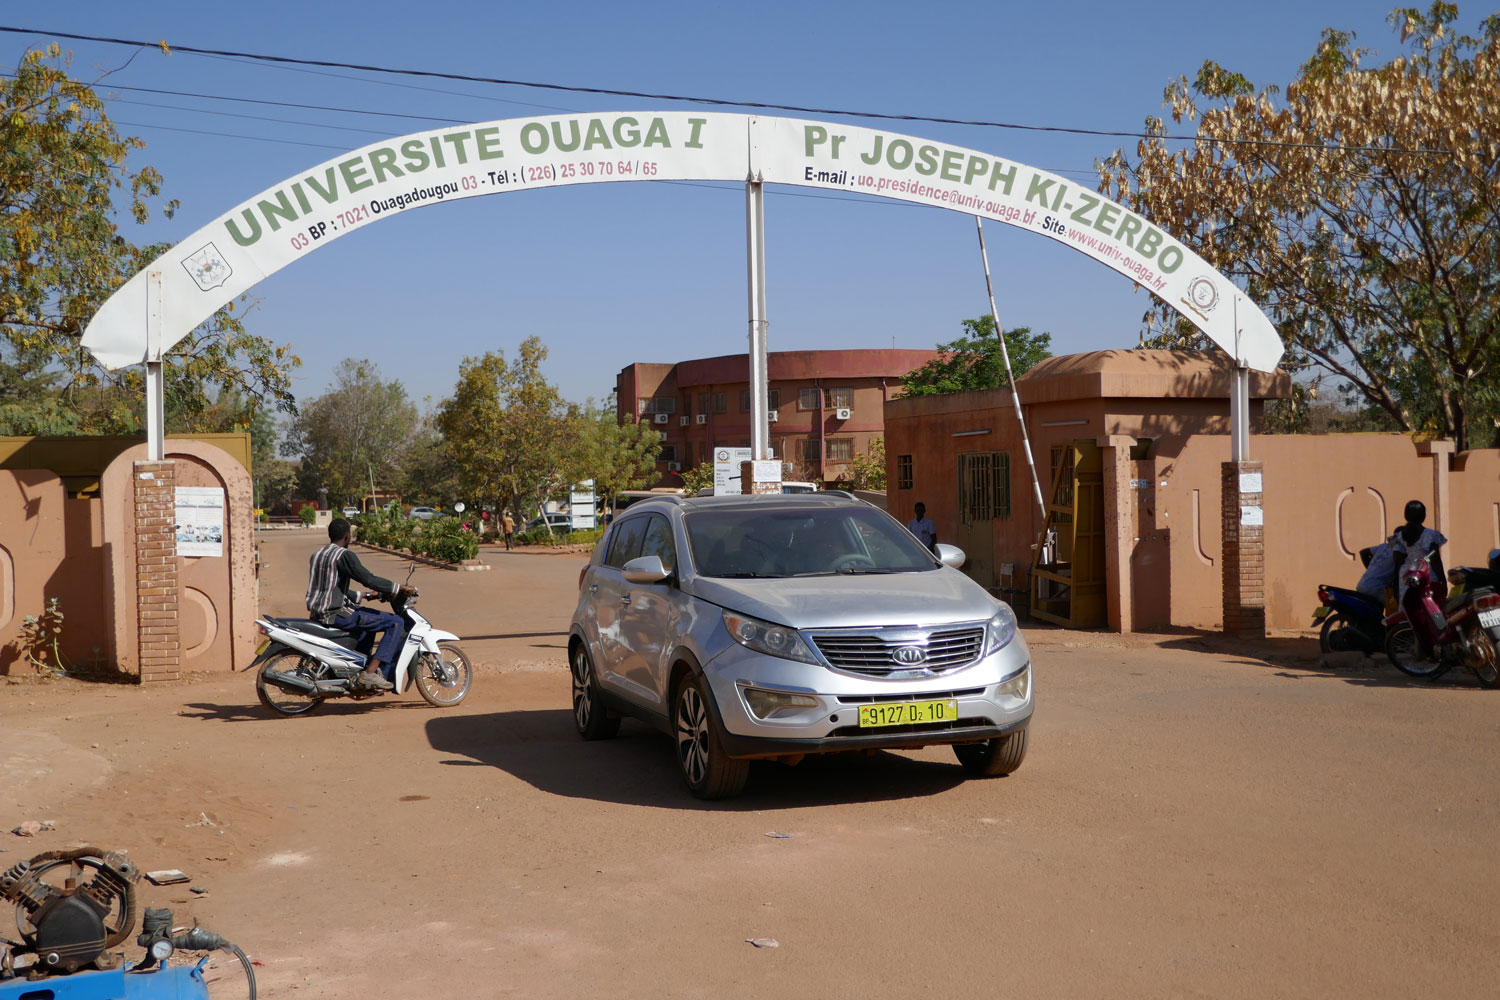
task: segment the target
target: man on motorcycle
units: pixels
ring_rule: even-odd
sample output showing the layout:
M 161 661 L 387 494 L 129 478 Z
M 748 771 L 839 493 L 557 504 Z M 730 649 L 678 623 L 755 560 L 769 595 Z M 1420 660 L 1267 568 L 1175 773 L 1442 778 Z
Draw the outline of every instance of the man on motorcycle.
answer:
M 374 654 L 355 681 L 357 685 L 374 690 L 392 690 L 394 685 L 381 671 L 381 665 L 393 663 L 404 637 L 404 622 L 398 615 L 359 606 L 360 592 L 348 590 L 351 578 L 387 598 L 400 593 L 415 595 L 416 589 L 372 575 L 348 547 L 351 539 L 351 526 L 344 518 L 334 518 L 328 527 L 330 543 L 310 556 L 310 577 L 306 595 L 306 605 L 312 620 L 326 627 L 341 629 L 359 635 L 361 648 L 371 646 L 375 632 L 382 633 Z

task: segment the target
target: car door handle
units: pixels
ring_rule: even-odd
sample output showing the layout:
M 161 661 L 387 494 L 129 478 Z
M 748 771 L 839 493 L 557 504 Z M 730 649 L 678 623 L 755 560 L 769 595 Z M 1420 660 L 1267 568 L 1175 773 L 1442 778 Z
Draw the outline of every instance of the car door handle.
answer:
M 627 605 L 631 604 L 631 598 L 629 595 L 621 596 L 620 603 Z

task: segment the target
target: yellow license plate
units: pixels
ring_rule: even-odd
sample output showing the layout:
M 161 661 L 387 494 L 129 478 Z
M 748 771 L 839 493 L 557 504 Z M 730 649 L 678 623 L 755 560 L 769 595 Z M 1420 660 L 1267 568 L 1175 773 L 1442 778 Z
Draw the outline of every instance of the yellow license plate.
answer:
M 859 727 L 869 728 L 913 724 L 924 724 L 956 721 L 958 717 L 956 699 L 945 700 L 862 705 L 859 709 Z
M 262 641 L 256 651 L 256 656 L 261 656 L 271 643 L 271 640 L 267 639 Z

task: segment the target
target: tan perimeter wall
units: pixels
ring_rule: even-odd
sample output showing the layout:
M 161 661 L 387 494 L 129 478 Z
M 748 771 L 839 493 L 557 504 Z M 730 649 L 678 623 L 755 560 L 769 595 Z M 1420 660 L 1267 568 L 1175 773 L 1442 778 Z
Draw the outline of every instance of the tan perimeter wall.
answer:
M 32 672 L 20 641 L 24 616 L 42 614 L 49 599 L 57 597 L 64 614 L 62 652 L 69 664 L 109 666 L 137 676 L 139 633 L 132 467 L 146 456 L 143 444 L 121 450 L 103 471 L 99 498 L 69 499 L 64 480 L 51 470 L 0 469 L 0 674 Z M 178 557 L 180 644 L 179 672 L 242 669 L 253 659 L 257 600 L 253 532 L 252 488 L 249 474 L 241 462 L 213 444 L 173 437 L 166 442 L 167 458 L 175 463 L 176 485 L 221 487 L 226 495 L 226 530 L 222 557 Z
M 1401 524 L 1405 502 L 1416 498 L 1428 506 L 1428 523 L 1451 539 L 1443 554 L 1446 565 L 1482 564 L 1497 538 L 1496 510 L 1500 502 L 1500 452 L 1475 452 L 1453 458 L 1446 441 L 1420 446 L 1401 434 L 1354 434 L 1319 436 L 1276 435 L 1253 437 L 1250 457 L 1264 463 L 1265 566 L 1267 627 L 1284 629 L 1307 627 L 1320 582 L 1352 587 L 1363 572 L 1358 550 L 1382 541 Z M 1156 441 L 1150 461 L 1156 502 L 1151 528 L 1170 537 L 1169 584 L 1171 624 L 1215 628 L 1222 624 L 1219 489 L 1220 464 L 1230 456 L 1227 437 L 1205 435 Z

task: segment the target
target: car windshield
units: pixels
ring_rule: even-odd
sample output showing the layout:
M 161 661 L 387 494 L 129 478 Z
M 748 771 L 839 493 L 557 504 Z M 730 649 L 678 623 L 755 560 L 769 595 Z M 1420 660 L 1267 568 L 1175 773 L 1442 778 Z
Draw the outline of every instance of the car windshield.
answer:
M 898 573 L 934 570 L 940 565 L 924 547 L 889 517 L 869 507 L 799 507 L 775 509 L 769 505 L 765 507 L 693 511 L 683 517 L 695 571 L 699 576 L 729 578 L 773 578 Z

